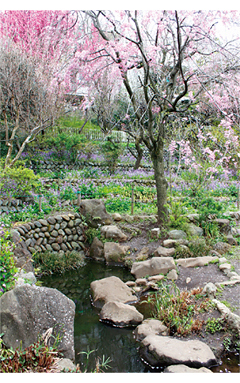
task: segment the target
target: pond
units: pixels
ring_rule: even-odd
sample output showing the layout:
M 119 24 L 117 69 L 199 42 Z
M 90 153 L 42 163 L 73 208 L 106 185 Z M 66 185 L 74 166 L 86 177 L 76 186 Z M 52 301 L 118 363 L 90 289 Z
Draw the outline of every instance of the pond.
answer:
M 83 267 L 76 270 L 68 271 L 60 275 L 45 276 L 41 278 L 43 285 L 49 287 L 57 289 L 75 302 L 76 306 L 76 310 L 74 328 L 75 356 L 75 364 L 79 363 L 81 370 L 85 368 L 88 363 L 88 372 L 94 371 L 96 364 L 96 359 L 99 357 L 101 361 L 103 357 L 111 359 L 110 368 L 104 372 L 126 372 L 148 372 L 150 371 L 144 363 L 140 359 L 138 352 L 138 344 L 135 340 L 132 333 L 133 329 L 121 329 L 101 323 L 98 316 L 99 310 L 93 307 L 91 303 L 90 288 L 90 282 L 114 275 L 118 277 L 124 282 L 135 279 L 125 267 L 112 266 L 108 266 L 103 263 L 98 262 L 88 259 Z M 239 372 L 239 355 L 232 355 L 222 359 L 222 365 L 211 369 L 215 372 Z M 137 309 L 144 314 L 145 306 L 137 305 Z M 87 354 L 82 354 L 82 351 L 86 353 L 91 352 L 87 363 Z
M 76 358 L 75 363 L 86 365 L 86 355 L 78 353 L 97 350 L 90 354 L 88 368 L 89 372 L 95 369 L 97 356 L 102 360 L 103 354 L 105 359 L 109 357 L 112 361 L 108 364 L 112 367 L 105 372 L 142 372 L 147 371 L 144 364 L 140 360 L 137 349 L 138 345 L 133 336 L 132 329 L 121 329 L 106 325 L 100 322 L 98 316 L 99 310 L 93 307 L 91 303 L 90 292 L 90 283 L 95 280 L 100 279 L 114 275 L 118 277 L 123 281 L 134 280 L 134 278 L 126 268 L 113 266 L 107 266 L 103 263 L 87 260 L 85 266 L 77 270 L 67 272 L 60 275 L 45 276 L 41 278 L 44 286 L 56 288 L 76 303 L 76 311 L 74 329 L 74 337 Z

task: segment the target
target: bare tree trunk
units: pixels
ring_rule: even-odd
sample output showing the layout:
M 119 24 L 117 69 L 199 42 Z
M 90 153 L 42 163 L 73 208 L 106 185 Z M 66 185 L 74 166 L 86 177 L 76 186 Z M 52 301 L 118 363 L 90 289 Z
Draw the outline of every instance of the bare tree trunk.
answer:
M 157 200 L 158 218 L 159 223 L 162 224 L 166 223 L 168 219 L 168 213 L 166 205 L 167 201 L 167 192 L 168 184 L 165 178 L 164 171 L 163 151 L 163 147 L 160 148 L 162 149 L 158 150 L 153 149 L 151 152 L 151 158 L 153 165 L 154 172 L 154 176 L 156 183 Z
M 15 127 L 14 127 L 10 138 L 8 142 L 7 141 L 8 151 L 5 161 L 5 168 L 8 167 L 11 160 L 11 157 L 13 149 L 13 143 L 15 136 L 16 133 L 19 127 L 19 108 L 17 111 L 16 122 Z

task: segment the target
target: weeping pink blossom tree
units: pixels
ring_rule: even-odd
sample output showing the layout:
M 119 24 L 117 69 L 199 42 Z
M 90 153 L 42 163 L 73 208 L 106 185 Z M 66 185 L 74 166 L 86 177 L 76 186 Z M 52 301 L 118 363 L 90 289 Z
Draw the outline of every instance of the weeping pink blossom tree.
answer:
M 0 13 L 0 113 L 5 131 L 5 140 L 8 150 L 5 162 L 5 167 L 11 167 L 19 159 L 21 154 L 28 143 L 35 139 L 36 135 L 51 126 L 56 118 L 65 111 L 64 95 L 71 90 L 71 73 L 67 70 L 74 54 L 74 42 L 76 38 L 76 31 L 77 13 L 54 11 L 7 11 Z M 18 150 L 13 158 L 13 150 L 15 142 L 18 142 Z M 20 136 L 24 137 L 20 145 L 18 140 Z
M 237 12 L 189 11 L 85 11 L 83 15 L 89 19 L 85 24 L 84 39 L 81 44 L 81 48 L 76 53 L 75 66 L 79 65 L 84 74 L 83 79 L 91 86 L 92 80 L 101 76 L 107 68 L 112 71 L 112 77 L 116 83 L 120 82 L 125 90 L 126 96 L 131 104 L 133 111 L 132 115 L 127 114 L 127 131 L 137 142 L 145 145 L 151 156 L 156 184 L 158 216 L 160 222 L 166 221 L 168 213 L 166 207 L 168 185 L 164 173 L 164 146 L 174 126 L 175 118 L 183 118 L 190 108 L 198 102 L 201 94 L 210 90 L 211 83 L 216 83 L 218 79 L 224 80 L 229 62 L 215 70 L 214 65 L 219 61 L 219 57 L 224 57 L 231 51 L 232 43 L 226 42 L 222 44 L 218 38 L 216 26 L 218 22 L 230 23 L 232 19 L 240 16 Z

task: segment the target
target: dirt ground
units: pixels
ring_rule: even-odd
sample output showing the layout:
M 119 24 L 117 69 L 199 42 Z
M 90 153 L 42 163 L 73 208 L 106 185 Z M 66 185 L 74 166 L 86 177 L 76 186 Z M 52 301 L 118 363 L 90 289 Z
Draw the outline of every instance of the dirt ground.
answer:
M 178 265 L 178 278 L 176 282 L 177 287 L 181 290 L 190 290 L 199 287 L 204 287 L 205 284 L 209 282 L 215 283 L 229 280 L 229 278 L 219 269 L 218 264 L 210 264 L 207 266 L 192 268 L 184 268 Z M 150 230 L 158 226 L 157 224 L 152 222 L 140 220 L 137 223 L 136 221 L 129 223 L 123 222 L 117 223 L 124 233 L 128 235 L 128 240 L 121 244 L 130 246 L 133 259 L 138 252 L 146 245 L 149 249 L 150 256 L 163 242 L 167 237 L 163 237 L 157 241 L 150 239 L 149 234 Z M 216 356 L 220 357 L 224 349 L 223 346 L 223 342 L 226 337 L 232 337 L 228 330 L 211 334 L 203 329 L 201 334 L 191 334 L 185 339 L 199 339 L 207 344 L 213 349 Z M 240 315 L 240 284 L 238 283 L 229 287 L 225 286 L 222 290 L 218 292 L 216 298 L 227 305 L 234 314 Z M 234 271 L 240 275 L 240 247 L 234 246 L 231 253 L 222 255 L 234 266 Z M 201 319 L 207 320 L 208 317 L 220 318 L 220 314 L 216 309 L 201 315 Z M 191 279 L 189 283 L 189 278 Z

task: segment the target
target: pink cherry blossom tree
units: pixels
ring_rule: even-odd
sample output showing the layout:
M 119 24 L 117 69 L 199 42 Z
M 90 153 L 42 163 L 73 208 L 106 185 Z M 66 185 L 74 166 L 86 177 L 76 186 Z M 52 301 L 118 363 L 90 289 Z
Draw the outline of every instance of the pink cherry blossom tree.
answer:
M 187 11 L 87 11 L 83 13 L 91 20 L 93 24 L 86 23 L 85 36 L 80 49 L 76 54 L 76 60 L 74 65 L 84 64 L 84 76 L 90 86 L 92 79 L 101 76 L 107 67 L 112 69 L 112 75 L 116 82 L 121 82 L 132 105 L 133 111 L 131 118 L 131 124 L 127 125 L 129 134 L 136 139 L 138 143 L 143 143 L 147 148 L 151 156 L 156 184 L 158 215 L 160 222 L 164 222 L 168 216 L 166 206 L 168 185 L 164 173 L 164 146 L 176 116 L 179 118 L 184 117 L 190 106 L 197 102 L 200 96 L 207 88 L 212 81 L 217 81 L 220 77 L 224 80 L 226 69 L 224 65 L 210 75 L 211 70 L 219 59 L 228 52 L 228 43 L 221 44 L 216 34 L 216 24 L 222 20 L 227 23 L 231 21 L 232 17 L 239 17 L 238 13 L 219 12 Z
M 67 70 L 74 53 L 74 42 L 76 38 L 76 32 L 75 28 L 77 15 L 68 12 L 54 11 L 7 11 L 0 14 L 0 114 L 5 130 L 5 140 L 8 150 L 5 162 L 5 167 L 11 167 L 19 159 L 21 154 L 28 143 L 35 139 L 36 135 L 52 125 L 54 121 L 64 110 L 65 103 L 64 95 L 71 90 L 71 73 Z M 13 150 L 18 142 L 18 149 L 13 159 Z M 20 145 L 19 137 L 23 137 Z

